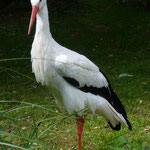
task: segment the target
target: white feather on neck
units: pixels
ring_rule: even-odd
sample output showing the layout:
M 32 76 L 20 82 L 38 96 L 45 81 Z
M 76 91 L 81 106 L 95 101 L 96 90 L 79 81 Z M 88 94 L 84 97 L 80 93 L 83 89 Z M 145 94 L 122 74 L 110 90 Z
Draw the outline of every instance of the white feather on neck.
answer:
M 35 36 L 38 36 L 36 35 L 42 33 L 47 35 L 48 37 L 50 35 L 51 36 L 49 23 L 48 10 L 47 5 L 46 3 L 40 11 L 39 9 L 39 11 L 36 18 L 36 31 Z
M 45 77 L 44 76 L 47 68 L 46 67 L 45 63 L 49 63 L 50 62 L 46 59 L 48 58 L 49 59 L 53 57 L 53 45 L 55 42 L 55 41 L 52 37 L 51 33 L 50 32 L 49 22 L 48 11 L 47 4 L 45 4 L 42 9 L 40 9 L 37 15 L 36 20 L 36 30 L 34 40 L 32 46 L 31 52 L 32 64 L 32 70 L 35 74 L 37 82 L 41 82 L 43 85 L 45 81 Z M 50 67 L 50 64 L 49 65 Z

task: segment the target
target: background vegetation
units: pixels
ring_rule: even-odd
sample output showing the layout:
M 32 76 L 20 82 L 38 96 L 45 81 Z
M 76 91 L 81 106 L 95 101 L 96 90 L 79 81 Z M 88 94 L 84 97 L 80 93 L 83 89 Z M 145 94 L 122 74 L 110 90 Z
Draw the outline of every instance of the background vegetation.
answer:
M 49 1 L 49 10 L 51 30 L 54 38 L 61 44 L 67 47 L 85 55 L 100 67 L 110 80 L 116 92 L 125 106 L 134 131 L 130 132 L 124 125 L 119 133 L 111 130 L 104 119 L 98 116 L 93 116 L 87 109 L 85 112 L 86 121 L 83 134 L 83 145 L 82 149 L 100 150 L 150 150 L 150 71 L 150 17 L 148 1 L 132 0 L 121 1 L 119 0 L 114 1 L 104 0 L 70 0 L 56 1 Z M 76 149 L 76 125 L 74 115 L 69 116 L 60 112 L 55 103 L 54 99 L 46 88 L 36 83 L 34 76 L 31 69 L 30 54 L 31 45 L 34 34 L 33 30 L 31 36 L 27 36 L 27 33 L 31 9 L 29 1 L 11 1 L 9 6 L 7 1 L 1 1 L 1 11 L 0 18 L 0 149 L 4 150 L 13 149 L 22 149 L 46 150 L 50 149 L 54 150 L 67 149 L 71 150 Z

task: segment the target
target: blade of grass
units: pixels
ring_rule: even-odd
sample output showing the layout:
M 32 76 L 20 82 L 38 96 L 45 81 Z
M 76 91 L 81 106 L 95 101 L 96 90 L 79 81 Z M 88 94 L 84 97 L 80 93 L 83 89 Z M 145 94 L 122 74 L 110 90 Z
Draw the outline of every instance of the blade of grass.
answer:
M 76 112 L 72 114 L 65 117 L 59 121 L 51 125 L 50 123 L 48 126 L 37 138 L 39 138 L 43 135 L 51 128 L 62 122 L 67 119 L 72 117 L 73 116 L 79 112 Z M 83 111 L 83 110 L 82 109 L 82 111 Z
M 52 110 L 52 109 L 45 107 L 44 107 L 41 105 L 30 103 L 29 102 L 17 101 L 5 100 L 1 100 L 0 103 L 18 103 L 30 105 L 33 107 L 37 107 L 51 112 L 58 114 L 61 114 L 58 112 Z
M 9 121 L 7 121 L 0 130 L 0 131 L 4 131 L 9 123 Z
M 29 139 L 33 139 L 34 135 L 37 134 L 37 131 L 41 123 L 40 121 L 38 124 L 34 123 L 34 129 L 32 133 L 30 134 Z M 28 143 L 26 147 L 27 149 L 33 145 L 33 141 L 32 143 Z
M 21 136 L 15 135 L 11 133 L 1 132 L 0 130 L 0 135 L 4 136 L 8 136 L 13 138 L 17 138 L 27 140 L 25 141 L 36 143 L 43 146 L 44 147 L 49 149 L 49 147 L 38 140 L 35 140 L 31 139 Z
M 8 113 L 22 109 L 31 108 L 33 106 L 23 106 L 21 107 L 17 107 L 6 110 L 1 113 L 2 115 Z
M 18 107 L 9 109 L 5 111 L 1 112 L 2 115 L 6 113 L 8 113 L 18 110 L 27 108 L 31 108 L 33 106 L 21 106 L 23 107 Z
M 36 122 L 36 124 L 40 123 L 54 119 L 58 118 L 56 117 L 52 117 L 50 118 L 43 119 L 41 120 Z
M 12 147 L 13 148 L 17 148 L 21 150 L 28 150 L 24 148 L 19 146 L 8 143 L 0 142 L 0 145 L 5 146 Z
M 36 82 L 35 79 L 32 78 L 20 72 L 9 68 L 1 67 L 0 68 L 0 69 L 4 69 L 4 70 L 13 72 L 22 76 L 35 82 Z
M 4 59 L 0 59 L 0 62 L 10 61 L 23 60 L 30 60 L 32 58 L 27 58 L 29 57 L 25 58 L 14 58 Z

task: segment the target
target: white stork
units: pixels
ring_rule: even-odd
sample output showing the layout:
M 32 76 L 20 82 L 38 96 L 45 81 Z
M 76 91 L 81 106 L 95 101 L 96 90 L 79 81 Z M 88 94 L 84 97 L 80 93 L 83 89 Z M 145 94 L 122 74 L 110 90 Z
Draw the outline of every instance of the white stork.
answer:
M 32 13 L 28 32 L 29 35 L 36 17 L 36 31 L 31 51 L 32 69 L 35 75 L 37 82 L 39 82 L 43 85 L 47 86 L 56 99 L 57 104 L 60 108 L 64 108 L 69 114 L 76 113 L 77 120 L 78 150 L 81 148 L 81 142 L 82 130 L 84 122 L 84 119 L 82 115 L 82 110 L 88 107 L 92 112 L 104 117 L 112 129 L 119 131 L 121 127 L 121 123 L 125 124 L 130 130 L 133 130 L 127 118 L 126 112 L 122 104 L 117 96 L 114 92 L 111 86 L 109 81 L 106 77 L 100 70 L 97 66 L 84 56 L 66 48 L 58 44 L 53 38 L 50 32 L 49 23 L 47 4 L 47 0 L 31 0 L 32 9 Z

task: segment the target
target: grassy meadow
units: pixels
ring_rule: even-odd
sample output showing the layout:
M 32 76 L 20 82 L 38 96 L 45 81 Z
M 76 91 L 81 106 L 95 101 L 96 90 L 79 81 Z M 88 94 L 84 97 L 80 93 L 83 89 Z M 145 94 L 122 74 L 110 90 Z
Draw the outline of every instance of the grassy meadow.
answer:
M 126 109 L 128 116 L 134 131 L 130 131 L 122 124 L 122 130 L 117 132 L 108 127 L 107 123 L 102 117 L 94 115 L 89 111 L 85 110 L 85 116 L 86 120 L 83 132 L 82 147 L 83 150 L 150 150 L 150 12 L 146 12 L 141 8 L 130 5 L 119 5 L 114 2 L 106 0 L 78 0 L 78 3 L 71 3 L 63 5 L 58 9 L 56 4 L 50 5 L 49 10 L 51 32 L 55 40 L 66 47 L 85 55 L 95 63 L 108 77 L 115 91 L 120 98 Z M 27 33 L 30 16 L 31 7 L 21 4 L 6 11 L 2 11 L 0 15 L 0 149 L 5 150 L 76 150 L 77 141 L 76 128 L 76 124 L 74 114 L 69 116 L 65 113 L 60 112 L 53 97 L 46 87 L 37 84 L 31 69 L 30 50 L 34 35 L 34 29 L 29 37 Z M 128 75 L 120 77 L 124 74 Z

